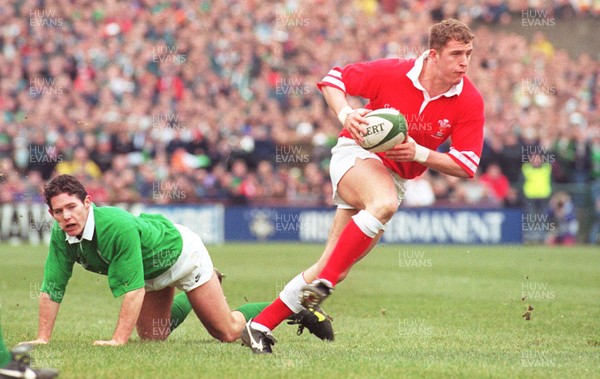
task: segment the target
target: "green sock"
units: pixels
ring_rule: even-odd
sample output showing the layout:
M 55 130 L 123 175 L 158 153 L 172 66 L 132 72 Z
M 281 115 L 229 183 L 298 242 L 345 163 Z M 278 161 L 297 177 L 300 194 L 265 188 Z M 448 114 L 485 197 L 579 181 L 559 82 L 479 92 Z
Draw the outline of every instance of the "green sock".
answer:
M 243 305 L 236 309 L 234 310 L 241 312 L 244 316 L 246 320 L 247 321 L 248 321 L 252 318 L 256 317 L 260 312 L 270 304 L 270 302 L 260 302 L 258 303 L 248 303 Z
M 186 293 L 182 292 L 174 296 L 173 303 L 171 309 L 170 330 L 171 332 L 179 326 L 185 319 L 192 309 L 191 303 L 190 303 Z
M 4 342 L 2 331 L 2 330 L 0 326 L 0 367 L 5 367 L 10 361 L 12 357 L 11 353 L 10 352 L 7 348 Z

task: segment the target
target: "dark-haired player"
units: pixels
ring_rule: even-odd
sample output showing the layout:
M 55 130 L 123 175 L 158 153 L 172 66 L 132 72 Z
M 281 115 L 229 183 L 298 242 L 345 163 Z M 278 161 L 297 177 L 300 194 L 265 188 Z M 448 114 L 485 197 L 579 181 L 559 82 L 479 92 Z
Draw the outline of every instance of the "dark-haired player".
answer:
M 266 303 L 248 303 L 233 311 L 228 306 L 208 252 L 199 236 L 186 227 L 174 224 L 160 214 L 142 214 L 136 217 L 117 207 L 96 207 L 84 187 L 74 176 L 61 175 L 52 179 L 44 188 L 44 196 L 51 215 L 56 221 L 52 230 L 40 299 L 38 336 L 31 344 L 44 344 L 49 342 L 62 299 L 75 263 L 79 263 L 87 270 L 107 276 L 109 286 L 114 296 L 123 298 L 116 327 L 110 339 L 94 341 L 95 345 L 124 345 L 129 339 L 135 327 L 141 339 L 163 340 L 167 338 L 173 328 L 193 309 L 209 333 L 218 340 L 229 342 L 238 339 L 246 321 L 263 309 Z M 181 289 L 183 293 L 174 298 L 175 287 Z M 304 327 L 311 329 L 311 325 L 304 323 Z

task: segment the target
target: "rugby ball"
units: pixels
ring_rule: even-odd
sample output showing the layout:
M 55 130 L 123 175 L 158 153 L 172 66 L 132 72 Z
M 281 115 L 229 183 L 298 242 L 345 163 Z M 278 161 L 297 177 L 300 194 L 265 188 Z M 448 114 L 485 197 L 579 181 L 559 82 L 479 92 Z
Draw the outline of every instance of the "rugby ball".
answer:
M 368 126 L 366 126 L 366 134 L 363 135 L 364 141 L 360 144 L 363 148 L 372 152 L 383 152 L 388 150 L 401 143 L 405 140 L 407 133 L 407 125 L 405 117 L 396 109 L 386 108 L 371 111 L 364 116 L 368 121 Z

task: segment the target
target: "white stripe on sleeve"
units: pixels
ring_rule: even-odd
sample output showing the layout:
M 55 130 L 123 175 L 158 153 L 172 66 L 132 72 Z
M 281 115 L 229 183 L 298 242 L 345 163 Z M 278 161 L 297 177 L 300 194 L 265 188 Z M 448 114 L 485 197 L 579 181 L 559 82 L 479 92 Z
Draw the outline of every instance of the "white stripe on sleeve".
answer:
M 480 163 L 480 157 L 475 154 L 474 152 L 470 151 L 463 151 L 462 154 L 466 156 L 470 159 L 477 165 Z
M 479 158 L 474 152 L 468 151 L 461 152 L 451 147 L 449 154 L 453 156 L 470 170 L 473 175 L 474 175 L 477 169 L 479 162 Z
M 330 84 L 343 91 L 346 92 L 345 86 L 343 82 L 340 80 L 334 77 L 327 75 L 322 79 L 322 83 L 326 83 Z
M 342 73 L 339 71 L 335 69 L 331 69 L 328 73 L 328 74 L 326 75 L 331 76 L 341 79 L 342 77 Z

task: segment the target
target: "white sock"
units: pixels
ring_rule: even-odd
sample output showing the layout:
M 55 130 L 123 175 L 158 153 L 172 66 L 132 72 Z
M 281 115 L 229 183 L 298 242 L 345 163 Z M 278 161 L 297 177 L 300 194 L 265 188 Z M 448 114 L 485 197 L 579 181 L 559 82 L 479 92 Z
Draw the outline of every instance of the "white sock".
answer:
M 251 327 L 257 330 L 268 333 L 271 333 L 271 330 L 265 326 L 256 322 L 252 321 L 250 325 L 251 325 Z
M 304 309 L 301 304 L 300 300 L 300 296 L 301 288 L 308 283 L 304 279 L 302 272 L 296 276 L 286 284 L 286 285 L 280 293 L 279 297 L 294 313 L 298 313 Z
M 371 238 L 374 238 L 381 230 L 385 230 L 385 226 L 375 217 L 365 210 L 361 210 L 355 215 L 351 217 L 360 230 L 366 235 Z

